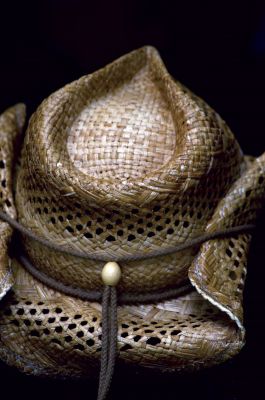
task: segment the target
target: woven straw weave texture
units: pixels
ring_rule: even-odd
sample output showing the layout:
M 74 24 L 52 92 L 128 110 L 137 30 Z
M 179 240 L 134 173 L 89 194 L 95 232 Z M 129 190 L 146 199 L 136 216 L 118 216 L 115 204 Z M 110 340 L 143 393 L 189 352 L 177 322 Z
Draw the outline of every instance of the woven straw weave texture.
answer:
M 128 54 L 90 75 L 85 76 L 54 93 L 42 103 L 30 119 L 23 145 L 21 156 L 14 175 L 14 145 L 23 124 L 25 110 L 21 104 L 8 110 L 0 118 L 2 191 L 1 200 L 5 210 L 38 235 L 80 251 L 108 256 L 132 254 L 140 251 L 144 254 L 160 248 L 166 248 L 193 238 L 203 233 L 241 224 L 254 223 L 264 202 L 265 190 L 265 154 L 257 158 L 245 156 L 231 131 L 215 111 L 170 76 L 156 50 L 148 46 Z M 119 327 L 118 337 L 119 361 L 166 369 L 198 368 L 222 362 L 237 353 L 244 343 L 242 296 L 246 274 L 247 258 L 251 234 L 241 234 L 225 239 L 211 240 L 200 246 L 175 254 L 122 263 L 122 278 L 118 287 L 119 292 L 143 292 L 174 287 L 189 278 L 194 287 L 193 292 L 165 302 L 145 305 L 120 306 L 118 311 Z M 10 271 L 11 260 L 7 255 L 7 247 L 12 231 L 6 224 L 0 222 L 2 247 L 0 262 L 0 289 L 4 297 L 0 310 L 0 355 L 2 359 L 28 373 L 49 375 L 80 376 L 90 374 L 99 362 L 101 343 L 101 306 L 97 303 L 89 303 L 56 292 L 34 279 L 16 260 L 12 260 L 13 276 Z M 100 273 L 104 263 L 79 259 L 53 251 L 24 237 L 23 241 L 30 259 L 41 271 L 64 283 L 90 290 L 102 288 Z

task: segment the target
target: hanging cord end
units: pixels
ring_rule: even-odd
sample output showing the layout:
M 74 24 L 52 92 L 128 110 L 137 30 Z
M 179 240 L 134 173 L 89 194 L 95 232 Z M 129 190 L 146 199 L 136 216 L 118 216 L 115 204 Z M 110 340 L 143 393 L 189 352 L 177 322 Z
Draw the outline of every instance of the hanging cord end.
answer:
M 107 262 L 102 269 L 102 280 L 105 286 L 104 288 L 102 300 L 102 339 L 101 362 L 99 383 L 98 396 L 98 400 L 104 400 L 108 392 L 113 374 L 117 350 L 117 333 L 118 329 L 117 320 L 117 294 L 116 287 L 121 277 L 121 270 L 119 265 L 115 262 Z

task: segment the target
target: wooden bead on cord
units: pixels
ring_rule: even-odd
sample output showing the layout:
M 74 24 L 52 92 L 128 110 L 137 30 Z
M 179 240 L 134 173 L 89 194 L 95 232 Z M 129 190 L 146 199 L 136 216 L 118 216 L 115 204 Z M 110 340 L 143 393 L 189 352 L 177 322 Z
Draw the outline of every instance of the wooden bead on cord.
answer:
M 101 273 L 103 283 L 106 285 L 111 286 L 116 286 L 118 283 L 121 277 L 121 270 L 119 265 L 115 262 L 107 262 L 104 266 Z

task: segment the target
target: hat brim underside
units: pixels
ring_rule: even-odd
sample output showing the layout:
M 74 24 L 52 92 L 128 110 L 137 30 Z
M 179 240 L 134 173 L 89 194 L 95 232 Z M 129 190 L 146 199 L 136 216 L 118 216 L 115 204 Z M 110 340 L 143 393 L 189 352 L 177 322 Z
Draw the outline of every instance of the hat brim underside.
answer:
M 239 351 L 244 342 L 242 295 L 246 273 L 247 256 L 251 234 L 241 234 L 225 239 L 211 240 L 202 245 L 189 270 L 189 277 L 195 288 L 193 292 L 162 303 L 119 307 L 118 312 L 119 327 L 118 336 L 119 360 L 144 366 L 175 370 L 187 368 L 196 368 L 221 362 L 231 357 Z M 89 374 L 95 365 L 99 365 L 101 342 L 101 304 L 87 302 L 56 292 L 39 282 L 29 274 L 24 269 L 17 261 L 13 260 L 12 265 L 15 276 L 10 273 L 10 260 L 7 254 L 8 241 L 12 232 L 6 224 L 1 222 L 0 287 L 2 297 L 12 288 L 2 301 L 0 313 L 0 355 L 2 359 L 28 373 L 45 375 L 82 376 Z M 254 222 L 262 204 L 265 192 L 265 154 L 257 159 L 246 158 L 246 168 L 219 204 L 206 228 L 207 233 L 221 228 Z M 2 132 L 7 132 L 2 140 L 1 156 L 5 168 L 1 168 L 3 185 L 2 196 L 5 211 L 15 217 L 15 210 L 13 206 L 11 173 L 13 161 L 13 140 L 21 128 L 21 105 L 7 111 L 0 119 Z

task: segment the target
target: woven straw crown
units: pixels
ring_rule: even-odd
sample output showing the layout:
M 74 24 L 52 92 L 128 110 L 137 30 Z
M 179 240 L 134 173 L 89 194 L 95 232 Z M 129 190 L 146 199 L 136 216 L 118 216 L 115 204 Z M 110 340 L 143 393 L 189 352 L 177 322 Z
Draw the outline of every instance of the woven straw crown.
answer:
M 112 259 L 114 255 L 124 255 L 140 251 L 145 254 L 157 248 L 166 247 L 199 235 L 203 232 L 219 201 L 244 168 L 243 155 L 236 140 L 220 118 L 171 78 L 155 50 L 151 48 L 144 48 L 122 58 L 103 69 L 65 87 L 45 101 L 31 119 L 22 156 L 22 166 L 18 175 L 16 190 L 16 204 L 20 221 L 35 232 L 58 243 L 69 243 L 73 248 L 105 255 Z M 152 290 L 177 284 L 187 277 L 188 269 L 197 249 L 190 249 L 180 253 L 123 264 L 123 273 L 119 288 L 128 291 Z M 66 257 L 54 253 L 40 245 L 30 242 L 27 247 L 30 257 L 39 268 L 65 283 L 92 289 L 101 287 L 101 275 L 102 263 Z
M 204 233 L 242 224 L 254 223 L 265 198 L 265 154 L 258 158 L 245 156 L 230 129 L 215 111 L 170 76 L 156 50 L 151 47 L 145 47 L 128 54 L 90 75 L 85 76 L 54 93 L 41 104 L 30 119 L 15 179 L 12 175 L 15 138 L 21 129 L 23 113 L 22 105 L 9 110 L 0 118 L 1 154 L 5 166 L 2 170 L 2 201 L 5 210 L 36 234 L 60 245 L 68 245 L 71 249 L 101 255 L 110 259 L 140 252 L 144 255 L 156 250 L 183 243 Z M 158 304 L 119 307 L 119 330 L 118 343 L 121 360 L 138 364 L 171 369 L 208 365 L 223 361 L 238 352 L 244 342 L 242 299 L 250 234 L 245 233 L 228 238 L 213 240 L 178 253 L 121 263 L 122 275 L 117 291 L 126 293 L 162 290 L 181 285 L 188 277 L 195 289 L 192 293 Z M 1 222 L 2 238 L 1 273 L 0 288 L 3 295 L 13 285 L 3 304 L 0 319 L 1 357 L 9 363 L 32 373 L 55 375 L 84 375 L 98 360 L 101 343 L 100 305 L 79 300 L 52 290 L 35 279 L 13 258 L 11 265 L 16 274 L 12 279 L 6 250 L 12 230 Z M 25 237 L 23 243 L 30 260 L 41 271 L 65 284 L 91 290 L 102 288 L 101 271 L 104 263 L 61 254 Z M 15 333 L 17 343 L 11 340 Z

